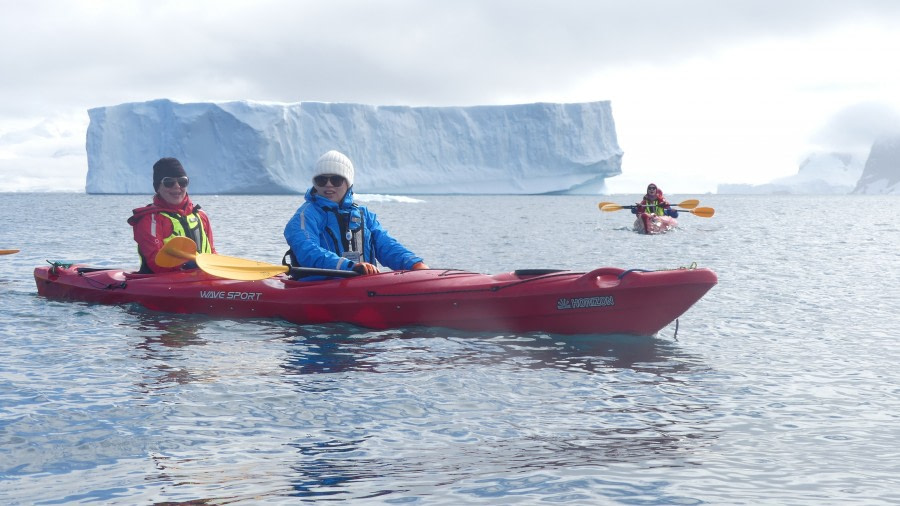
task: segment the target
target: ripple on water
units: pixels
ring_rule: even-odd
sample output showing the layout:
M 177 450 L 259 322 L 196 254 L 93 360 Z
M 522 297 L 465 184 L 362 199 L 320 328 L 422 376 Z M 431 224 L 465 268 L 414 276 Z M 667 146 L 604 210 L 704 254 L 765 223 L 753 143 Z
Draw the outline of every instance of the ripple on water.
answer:
M 719 273 L 719 284 L 678 321 L 654 338 L 619 336 L 562 337 L 537 333 L 491 335 L 432 329 L 372 331 L 341 325 L 300 326 L 269 320 L 226 320 L 48 300 L 36 296 L 31 270 L 48 258 L 88 261 L 110 266 L 135 264 L 134 247 L 123 227 L 123 212 L 146 202 L 144 197 L 46 196 L 41 217 L 26 211 L 3 230 L 22 239 L 22 252 L 0 260 L 0 464 L 3 503 L 134 503 L 291 504 L 299 500 L 332 499 L 357 503 L 480 504 L 520 503 L 775 504 L 891 504 L 900 502 L 896 426 L 900 395 L 896 337 L 900 332 L 897 224 L 868 210 L 887 207 L 888 199 L 778 197 L 698 196 L 718 211 L 713 219 L 685 216 L 677 233 L 654 237 L 634 235 L 619 213 L 597 213 L 595 197 L 428 197 L 419 202 L 372 202 L 381 219 L 433 264 L 491 273 L 519 268 L 672 267 L 697 262 Z M 270 223 L 270 212 L 292 214 L 297 197 L 208 196 L 202 203 L 214 216 L 222 252 L 278 263 L 282 250 L 280 223 Z M 77 207 L 100 234 L 62 234 L 58 226 Z M 9 210 L 31 208 L 28 198 L 3 195 Z M 480 225 L 476 241 L 470 227 L 458 227 L 459 220 Z M 824 213 L 829 223 L 812 230 L 809 225 Z M 102 241 L 101 259 L 97 237 L 123 237 L 123 241 Z M 519 227 L 508 228 L 510 209 Z

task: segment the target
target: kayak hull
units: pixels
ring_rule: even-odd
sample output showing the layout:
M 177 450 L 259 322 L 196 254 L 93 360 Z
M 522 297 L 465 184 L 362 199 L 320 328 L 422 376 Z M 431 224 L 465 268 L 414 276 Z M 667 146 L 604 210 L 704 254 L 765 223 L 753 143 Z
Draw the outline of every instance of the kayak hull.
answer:
M 442 327 L 471 331 L 546 332 L 564 334 L 618 334 L 653 335 L 680 316 L 718 282 L 714 272 L 707 269 L 685 269 L 651 272 L 605 267 L 586 273 L 567 271 L 521 271 L 492 275 L 453 270 L 392 271 L 374 275 L 316 281 L 296 281 L 280 276 L 257 281 L 241 281 L 218 278 L 199 270 L 150 275 L 137 274 L 115 269 L 93 269 L 77 265 L 38 266 L 34 271 L 38 293 L 48 298 L 107 304 L 139 304 L 147 309 L 175 313 L 192 313 L 231 318 L 278 318 L 299 324 L 348 323 L 372 329 L 383 329 L 416 326 Z
M 649 218 L 649 223 L 646 227 L 643 219 L 639 215 L 634 222 L 633 227 L 636 232 L 649 235 L 662 234 L 676 227 L 678 223 L 676 219 L 669 216 L 658 216 L 654 215 Z

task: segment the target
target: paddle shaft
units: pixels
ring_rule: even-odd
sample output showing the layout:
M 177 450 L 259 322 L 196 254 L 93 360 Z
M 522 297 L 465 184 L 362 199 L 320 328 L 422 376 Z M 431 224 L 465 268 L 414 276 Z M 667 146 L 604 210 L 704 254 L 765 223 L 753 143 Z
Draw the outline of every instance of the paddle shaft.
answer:
M 681 207 L 687 209 L 693 209 L 699 205 L 699 200 L 695 199 L 688 199 L 675 204 L 671 204 L 674 206 Z M 609 205 L 613 205 L 613 210 L 630 209 L 634 209 L 640 205 L 620 206 L 612 202 L 603 201 L 603 202 L 598 203 L 598 209 L 603 210 L 604 206 Z M 646 204 L 643 206 L 647 206 Z
M 644 205 L 636 205 L 618 206 L 624 209 L 634 209 L 640 207 L 653 207 L 652 205 L 646 204 Z M 676 209 L 679 211 L 688 211 L 692 209 L 693 208 L 687 208 L 683 209 Z M 675 207 L 680 206 L 677 204 L 675 204 L 670 207 Z
M 699 207 L 692 209 L 675 209 L 679 212 L 687 212 L 702 217 L 709 218 L 715 215 L 715 209 L 710 207 Z M 640 205 L 624 206 L 613 204 L 609 204 L 602 207 L 601 210 L 605 212 L 609 212 L 618 211 L 624 209 L 634 209 L 641 206 Z
M 285 272 L 295 278 L 310 276 L 339 277 L 354 277 L 360 274 L 355 271 L 351 271 L 335 269 L 290 266 L 286 265 L 270 264 L 246 259 L 213 254 L 198 253 L 195 257 L 198 267 L 205 272 L 228 279 L 247 280 L 262 280 Z
M 351 271 L 332 269 L 297 267 L 289 267 L 288 271 L 292 277 L 311 276 L 345 277 L 353 277 L 361 275 L 355 271 Z
M 295 267 L 284 265 L 271 264 L 240 258 L 208 253 L 197 253 L 194 241 L 185 237 L 174 237 L 168 241 L 156 256 L 157 264 L 166 267 L 175 267 L 191 260 L 196 261 L 198 267 L 205 272 L 228 279 L 249 280 L 261 280 L 283 273 L 290 273 L 293 277 L 312 276 L 343 277 L 350 277 L 359 276 L 357 272 L 344 270 L 301 267 Z
M 280 274 L 289 274 L 295 278 L 310 276 L 332 277 L 347 278 L 361 276 L 360 272 L 335 269 L 304 267 L 298 267 L 266 263 L 253 260 L 209 253 L 196 253 L 196 243 L 189 238 L 180 236 L 171 238 L 156 255 L 156 261 L 158 265 L 169 267 L 175 267 L 191 260 L 195 261 L 200 269 L 208 274 L 227 279 L 250 281 L 267 279 Z

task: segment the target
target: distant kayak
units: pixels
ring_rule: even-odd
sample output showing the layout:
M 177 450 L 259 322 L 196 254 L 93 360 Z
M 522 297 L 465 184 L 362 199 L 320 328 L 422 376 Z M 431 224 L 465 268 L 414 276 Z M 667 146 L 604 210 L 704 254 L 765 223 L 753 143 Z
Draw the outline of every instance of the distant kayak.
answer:
M 666 215 L 660 216 L 653 214 L 649 216 L 649 222 L 646 226 L 637 209 L 644 209 L 640 204 L 624 206 L 609 202 L 598 202 L 599 209 L 604 212 L 612 212 L 629 209 L 634 213 L 638 214 L 633 224 L 633 230 L 640 233 L 651 235 L 664 233 L 676 227 L 678 223 L 676 218 Z M 716 210 L 711 207 L 697 207 L 700 201 L 696 199 L 688 199 L 673 205 L 680 209 L 674 209 L 677 213 L 685 212 L 704 218 L 710 218 L 714 216 Z
M 299 324 L 348 323 L 372 329 L 383 329 L 413 326 L 441 327 L 471 331 L 543 332 L 565 334 L 626 334 L 647 336 L 655 334 L 684 313 L 717 283 L 717 275 L 707 268 L 648 271 L 603 267 L 586 273 L 554 270 L 525 270 L 493 275 L 442 269 L 385 272 L 375 275 L 313 281 L 296 281 L 282 275 L 254 281 L 223 279 L 197 269 L 163 274 L 137 274 L 117 269 L 101 269 L 57 263 L 33 269 L 38 293 L 49 298 L 109 304 L 139 304 L 149 309 L 174 313 L 192 313 L 231 318 L 278 318 Z
M 653 215 L 648 220 L 648 226 L 645 228 L 644 220 L 639 216 L 634 220 L 633 229 L 637 232 L 650 235 L 661 234 L 677 227 L 677 219 L 667 216 L 659 216 Z

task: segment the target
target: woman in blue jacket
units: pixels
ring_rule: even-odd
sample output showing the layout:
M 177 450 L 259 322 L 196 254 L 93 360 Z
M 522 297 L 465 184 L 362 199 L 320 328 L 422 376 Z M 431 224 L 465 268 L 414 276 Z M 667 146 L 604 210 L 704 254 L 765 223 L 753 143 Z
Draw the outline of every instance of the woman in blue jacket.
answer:
M 406 248 L 388 233 L 378 222 L 376 215 L 363 206 L 358 206 L 353 200 L 354 169 L 351 161 L 342 153 L 332 150 L 321 156 L 316 163 L 312 187 L 305 193 L 305 202 L 296 212 L 285 227 L 284 236 L 290 248 L 289 255 L 292 265 L 307 267 L 356 271 L 361 274 L 374 274 L 380 272 L 375 264 L 379 263 L 393 270 L 428 269 L 422 259 Z

